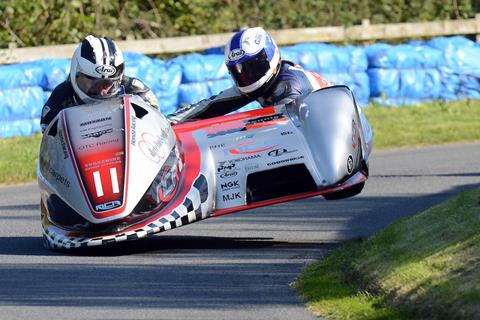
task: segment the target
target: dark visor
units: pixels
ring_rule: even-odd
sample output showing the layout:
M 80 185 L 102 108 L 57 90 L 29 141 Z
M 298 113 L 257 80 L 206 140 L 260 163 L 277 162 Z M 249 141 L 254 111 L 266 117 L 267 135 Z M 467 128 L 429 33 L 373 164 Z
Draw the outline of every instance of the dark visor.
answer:
M 266 74 L 270 68 L 270 64 L 268 60 L 267 55 L 264 49 L 254 58 L 246 61 L 242 63 L 237 64 L 228 68 L 233 78 L 239 87 L 245 87 L 250 85 L 256 82 Z
M 119 84 L 119 80 L 105 79 L 98 78 L 92 77 L 82 73 L 78 73 L 76 77 L 76 81 L 79 88 L 85 93 L 90 96 L 95 97 L 104 97 L 108 96 L 111 92 L 116 90 Z

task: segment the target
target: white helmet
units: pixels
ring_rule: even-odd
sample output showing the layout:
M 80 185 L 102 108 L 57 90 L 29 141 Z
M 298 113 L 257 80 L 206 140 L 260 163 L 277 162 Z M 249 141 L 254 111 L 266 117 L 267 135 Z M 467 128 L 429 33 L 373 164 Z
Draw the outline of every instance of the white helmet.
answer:
M 75 92 L 84 103 L 91 103 L 117 95 L 120 90 L 120 84 L 123 77 L 124 67 L 124 61 L 122 53 L 114 41 L 106 37 L 99 38 L 89 35 L 82 42 L 76 50 L 71 60 L 70 79 L 72 85 Z

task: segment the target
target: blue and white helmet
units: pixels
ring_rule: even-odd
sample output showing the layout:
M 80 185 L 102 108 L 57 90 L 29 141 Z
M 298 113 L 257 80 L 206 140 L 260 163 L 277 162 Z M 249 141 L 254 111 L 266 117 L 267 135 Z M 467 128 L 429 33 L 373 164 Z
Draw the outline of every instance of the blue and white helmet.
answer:
M 247 95 L 256 96 L 264 92 L 274 80 L 279 71 L 280 55 L 278 47 L 271 36 L 261 27 L 243 29 L 235 34 L 226 45 L 225 50 L 225 63 L 240 92 Z

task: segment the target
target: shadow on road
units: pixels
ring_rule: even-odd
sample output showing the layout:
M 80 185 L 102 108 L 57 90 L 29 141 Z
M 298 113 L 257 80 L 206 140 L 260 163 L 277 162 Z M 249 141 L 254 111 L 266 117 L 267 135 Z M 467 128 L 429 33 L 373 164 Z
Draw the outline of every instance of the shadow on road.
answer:
M 120 244 L 72 254 L 50 252 L 42 247 L 41 237 L 0 237 L 0 253 L 3 257 L 0 263 L 0 305 L 61 306 L 136 308 L 209 308 L 260 304 L 264 305 L 295 304 L 296 300 L 281 293 L 281 288 L 292 281 L 302 268 L 308 255 L 318 257 L 342 241 L 354 238 L 368 236 L 401 217 L 417 213 L 441 202 L 463 190 L 480 187 L 480 183 L 457 186 L 440 194 L 398 197 L 371 197 L 364 194 L 348 199 L 336 201 L 324 201 L 316 197 L 253 210 L 232 216 L 229 222 L 233 228 L 251 228 L 257 236 L 252 237 L 160 235 L 142 241 Z M 322 233 L 335 233 L 337 238 L 328 244 L 320 242 L 295 241 L 295 235 Z M 45 256 L 35 258 L 38 263 L 16 264 L 7 260 L 9 256 Z M 272 229 L 279 234 L 290 232 L 291 240 L 279 241 L 267 235 Z M 226 218 L 218 221 L 218 226 L 228 222 Z M 251 296 L 253 286 L 259 293 Z

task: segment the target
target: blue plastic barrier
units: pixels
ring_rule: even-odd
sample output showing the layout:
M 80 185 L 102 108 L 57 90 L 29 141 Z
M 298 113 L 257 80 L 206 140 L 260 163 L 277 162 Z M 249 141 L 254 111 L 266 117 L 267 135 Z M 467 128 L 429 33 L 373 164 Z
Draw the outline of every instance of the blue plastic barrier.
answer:
M 341 47 L 322 43 L 305 43 L 280 48 L 282 59 L 291 61 L 307 69 L 318 73 L 334 84 L 345 84 L 351 87 L 360 105 L 365 106 L 371 101 L 389 105 L 402 105 L 440 98 L 446 100 L 466 98 L 480 99 L 480 45 L 463 37 L 439 37 L 428 41 L 413 41 L 400 45 L 394 45 L 379 43 L 365 47 L 345 46 Z M 183 104 L 194 103 L 218 93 L 233 85 L 224 63 L 223 47 L 208 49 L 203 56 L 197 53 L 184 55 L 168 60 L 154 59 L 138 53 L 125 52 L 126 75 L 136 77 L 145 82 L 159 99 L 160 109 L 164 114 L 170 114 Z M 0 66 L 0 137 L 8 137 L 18 135 L 28 135 L 39 129 L 38 120 L 43 105 L 54 88 L 68 77 L 71 62 L 67 59 L 43 59 L 32 62 Z M 243 107 L 241 111 L 256 109 L 261 106 L 255 102 Z
M 214 54 L 202 55 L 195 53 L 184 55 L 172 59 L 172 62 L 179 64 L 181 66 L 183 75 L 182 79 L 182 83 L 192 83 L 201 82 L 209 80 L 215 80 L 227 78 L 229 77 L 227 68 L 224 63 L 224 56 L 220 54 Z

